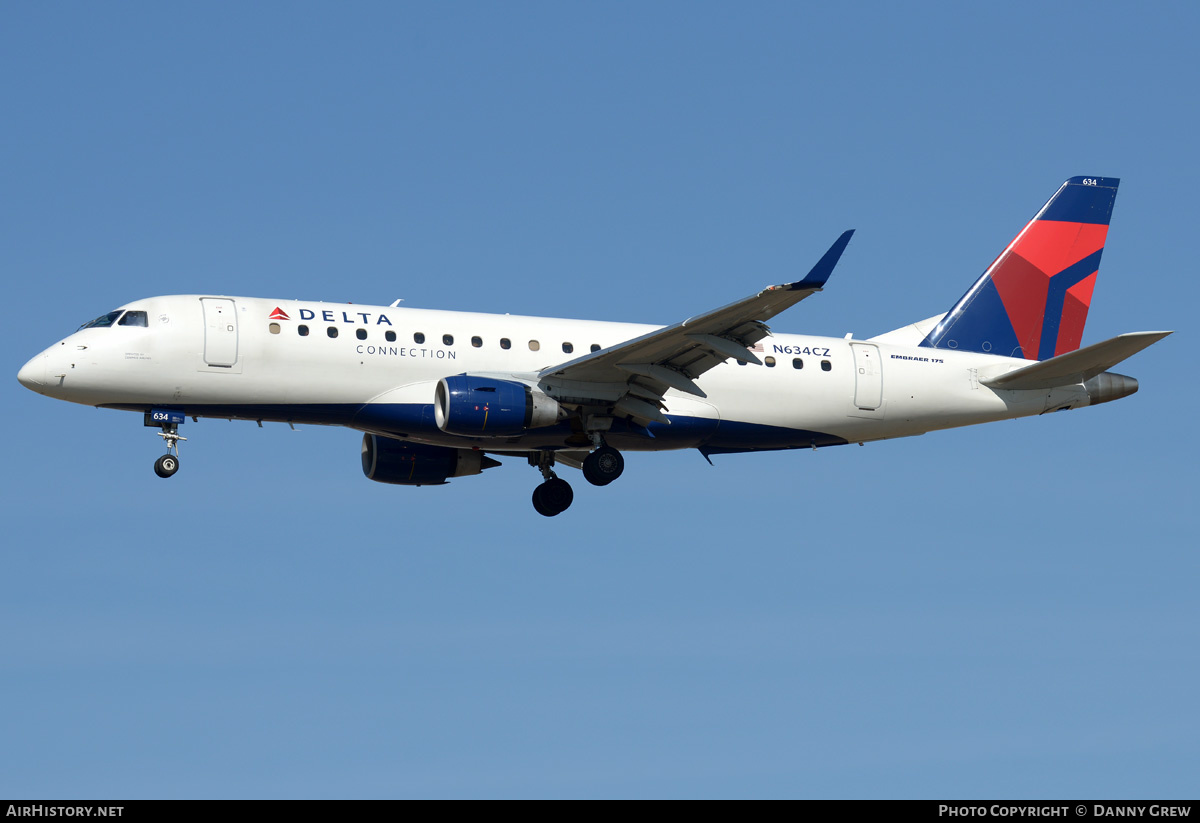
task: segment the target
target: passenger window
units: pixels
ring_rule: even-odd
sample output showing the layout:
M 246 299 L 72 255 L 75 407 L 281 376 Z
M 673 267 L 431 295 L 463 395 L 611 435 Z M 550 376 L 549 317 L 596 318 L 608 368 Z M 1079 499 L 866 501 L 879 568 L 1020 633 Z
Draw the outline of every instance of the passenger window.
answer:
M 511 343 L 510 339 L 506 338 L 500 338 L 500 347 L 505 350 L 511 349 Z
M 801 358 L 793 358 L 792 364 L 795 369 L 799 370 L 803 368 L 803 362 Z
M 478 336 L 473 336 L 471 339 L 471 343 L 472 347 L 479 348 L 483 345 L 482 339 Z
M 452 346 L 454 341 L 453 336 L 448 334 L 444 334 L 442 339 L 444 345 L 448 346 Z
M 396 332 L 389 330 L 385 332 L 385 338 L 387 342 L 396 342 Z
M 568 353 L 568 354 L 573 352 L 573 345 L 567 341 L 562 344 L 562 349 L 564 353 Z
M 764 362 L 766 366 L 772 368 L 776 365 L 776 359 L 772 356 L 768 356 L 764 358 Z
M 830 361 L 826 360 L 821 360 L 821 366 L 822 370 L 827 372 L 831 370 L 832 367 Z
M 79 329 L 110 327 L 122 313 L 123 311 L 117 310 L 97 318 L 82 325 Z
M 535 340 L 530 340 L 528 345 L 531 351 L 537 351 L 540 349 L 540 345 L 539 341 Z
M 366 340 L 368 336 L 367 330 L 363 328 L 358 328 L 356 331 L 356 337 L 360 340 Z
M 327 334 L 329 338 L 337 338 L 338 334 L 338 328 L 332 326 L 327 328 Z
M 414 342 L 418 344 L 423 344 L 425 341 L 425 334 L 418 332 L 413 335 Z
M 129 311 L 119 320 L 119 325 L 125 326 L 148 327 L 148 316 L 146 311 Z
M 276 323 L 270 323 L 269 326 L 269 332 L 272 334 L 279 334 L 281 330 L 280 324 Z
M 596 352 L 601 350 L 601 346 L 598 344 L 596 344 L 592 343 L 590 347 L 590 351 L 592 352 Z
M 297 329 L 299 336 L 309 336 L 309 328 L 305 325 L 302 324 L 297 327 Z

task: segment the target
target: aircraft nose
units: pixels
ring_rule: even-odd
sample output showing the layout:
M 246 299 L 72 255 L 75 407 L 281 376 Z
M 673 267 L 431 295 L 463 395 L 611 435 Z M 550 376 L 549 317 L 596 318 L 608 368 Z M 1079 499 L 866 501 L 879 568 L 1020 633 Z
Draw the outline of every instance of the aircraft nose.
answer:
M 45 354 L 39 354 L 27 362 L 19 371 L 17 376 L 20 383 L 27 388 L 36 391 L 45 383 L 46 365 L 47 358 Z

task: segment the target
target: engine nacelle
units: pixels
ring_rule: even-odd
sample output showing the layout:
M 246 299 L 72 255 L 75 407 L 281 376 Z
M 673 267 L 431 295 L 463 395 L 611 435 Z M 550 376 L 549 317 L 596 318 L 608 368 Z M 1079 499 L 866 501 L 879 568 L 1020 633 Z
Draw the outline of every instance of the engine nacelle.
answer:
M 530 429 L 553 425 L 564 415 L 558 402 L 528 385 L 515 381 L 468 375 L 457 375 L 441 379 L 436 386 L 434 409 L 436 423 L 442 431 L 450 434 L 468 436 L 510 436 L 520 434 Z
M 484 469 L 500 465 L 499 461 L 487 457 L 482 452 L 421 444 L 365 433 L 362 445 L 362 465 L 364 474 L 373 481 L 401 485 L 438 485 L 446 483 L 447 478 L 478 474 Z

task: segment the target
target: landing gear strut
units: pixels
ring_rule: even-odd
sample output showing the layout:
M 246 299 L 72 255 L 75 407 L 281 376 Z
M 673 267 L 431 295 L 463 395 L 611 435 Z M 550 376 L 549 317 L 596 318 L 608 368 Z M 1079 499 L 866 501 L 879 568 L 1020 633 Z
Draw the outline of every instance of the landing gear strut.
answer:
M 568 483 L 553 472 L 554 456 L 553 451 L 540 451 L 529 455 L 529 462 L 540 470 L 545 480 L 535 488 L 532 497 L 533 506 L 538 513 L 548 517 L 556 516 L 566 510 L 573 501 L 573 491 Z
M 168 478 L 174 475 L 179 469 L 179 453 L 178 442 L 187 438 L 178 434 L 178 424 L 174 422 L 164 422 L 160 424 L 162 430 L 158 434 L 166 443 L 168 453 L 155 460 L 154 471 L 160 478 Z

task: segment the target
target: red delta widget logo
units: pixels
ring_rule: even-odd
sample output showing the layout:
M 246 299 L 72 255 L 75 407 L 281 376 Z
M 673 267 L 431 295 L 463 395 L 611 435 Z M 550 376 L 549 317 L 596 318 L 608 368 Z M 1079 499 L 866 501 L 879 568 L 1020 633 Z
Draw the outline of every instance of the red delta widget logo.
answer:
M 323 322 L 340 322 L 353 324 L 374 325 L 393 325 L 390 319 L 382 313 L 378 314 L 371 312 L 353 312 L 329 310 L 315 310 L 302 307 L 299 311 L 299 319 L 303 321 L 315 320 L 319 317 Z M 291 320 L 290 316 L 280 307 L 276 306 L 269 316 L 270 320 Z

